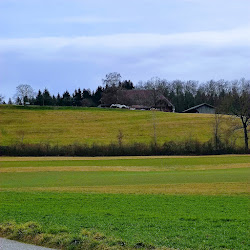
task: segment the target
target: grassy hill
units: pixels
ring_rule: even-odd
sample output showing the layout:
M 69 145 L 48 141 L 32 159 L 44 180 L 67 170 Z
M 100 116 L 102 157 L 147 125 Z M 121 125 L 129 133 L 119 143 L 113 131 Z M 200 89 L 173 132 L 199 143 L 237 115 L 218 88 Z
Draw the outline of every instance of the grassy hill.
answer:
M 152 142 L 154 135 L 154 126 L 156 132 L 157 142 L 161 143 L 172 140 L 179 141 L 185 140 L 190 138 L 205 142 L 212 138 L 213 132 L 214 115 L 200 114 L 167 113 L 158 111 L 135 111 L 115 109 L 86 108 L 64 107 L 40 107 L 30 106 L 26 107 L 18 106 L 0 105 L 0 145 L 10 145 L 17 142 L 30 143 L 49 143 L 55 145 L 64 145 L 76 143 L 85 143 L 89 144 L 93 143 L 108 144 L 111 142 L 117 142 L 117 137 L 120 130 L 123 135 L 123 142 L 128 143 L 139 142 L 148 143 Z

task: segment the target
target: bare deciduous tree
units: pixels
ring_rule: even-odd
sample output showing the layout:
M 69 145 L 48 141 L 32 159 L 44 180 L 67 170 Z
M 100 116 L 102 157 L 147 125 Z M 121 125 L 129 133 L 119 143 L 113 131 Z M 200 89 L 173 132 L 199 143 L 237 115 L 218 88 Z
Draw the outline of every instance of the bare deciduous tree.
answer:
M 23 105 L 25 105 L 25 102 L 29 99 L 33 98 L 35 95 L 35 93 L 33 89 L 30 85 L 26 84 L 21 84 L 16 87 L 16 95 L 15 93 L 16 100 L 19 99 L 20 99 Z
M 213 130 L 214 142 L 215 148 L 217 151 L 220 147 L 221 142 L 222 138 L 221 138 L 222 136 L 221 131 L 222 119 L 223 115 L 221 114 L 215 113 L 213 126 Z
M 245 151 L 248 152 L 249 150 L 249 144 L 248 142 L 249 138 L 248 133 L 250 122 L 250 81 L 245 81 L 245 79 L 241 79 L 242 83 L 238 85 L 242 87 L 238 90 L 235 86 L 232 90 L 231 96 L 227 96 L 229 97 L 224 100 L 223 106 L 224 112 L 226 112 L 232 116 L 234 118 L 239 118 L 241 122 L 241 123 L 236 122 L 234 126 L 233 125 L 233 130 L 243 130 L 244 135 Z
M 119 147 L 122 147 L 124 134 L 123 134 L 122 130 L 119 129 L 117 137 Z
M 0 94 L 0 103 L 1 105 L 4 101 L 4 99 L 3 95 Z
M 156 124 L 156 111 L 154 110 L 152 110 L 152 114 L 153 128 L 153 142 L 154 146 L 157 146 L 157 139 Z
M 107 105 L 109 106 L 112 104 L 117 103 L 118 96 L 117 95 L 118 90 L 120 86 L 121 80 L 121 76 L 119 73 L 115 72 L 114 72 L 106 75 L 105 79 L 102 79 L 104 87 L 104 91 L 101 100 L 102 103 Z
M 106 75 L 105 79 L 103 79 L 102 78 L 103 84 L 106 88 L 109 87 L 118 87 L 120 82 L 121 82 L 121 75 L 119 73 L 115 72 L 111 73 L 110 73 Z

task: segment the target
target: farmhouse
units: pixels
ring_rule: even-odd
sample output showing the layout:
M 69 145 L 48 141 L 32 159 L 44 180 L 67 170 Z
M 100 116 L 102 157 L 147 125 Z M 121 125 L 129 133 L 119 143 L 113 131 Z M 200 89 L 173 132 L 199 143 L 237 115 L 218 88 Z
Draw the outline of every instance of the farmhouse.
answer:
M 121 90 L 117 91 L 117 103 L 119 103 L 137 109 L 143 109 L 147 110 L 153 108 L 163 111 L 168 112 L 174 112 L 175 108 L 173 104 L 163 95 L 157 91 L 151 90 Z
M 185 113 L 198 113 L 211 114 L 215 114 L 215 107 L 211 105 L 205 103 L 198 105 L 190 108 L 182 112 Z

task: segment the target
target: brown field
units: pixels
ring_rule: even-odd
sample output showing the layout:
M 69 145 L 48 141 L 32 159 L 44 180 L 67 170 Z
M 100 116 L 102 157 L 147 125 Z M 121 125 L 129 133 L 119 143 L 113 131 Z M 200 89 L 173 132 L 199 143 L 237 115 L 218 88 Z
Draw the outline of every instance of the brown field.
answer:
M 248 195 L 250 192 L 249 184 L 245 183 L 188 183 L 184 184 L 180 184 L 148 185 L 126 185 L 128 186 L 121 185 L 113 186 L 103 186 L 81 187 L 43 187 L 21 188 L 0 188 L 0 191 L 7 191 L 28 192 L 32 191 L 37 192 L 60 192 L 93 193 L 99 193 L 122 194 L 169 194 L 204 195 L 235 195 L 233 194 L 242 195 Z
M 53 157 L 55 156 L 49 157 L 51 156 L 39 157 L 9 157 L 1 156 L 0 158 L 0 162 L 3 161 L 56 161 L 63 161 L 68 160 L 72 161 L 77 160 L 103 160 L 122 159 L 154 159 L 181 158 L 193 158 L 210 157 L 214 157 L 214 155 L 208 155 L 204 156 L 120 156 L 100 157 L 69 157 L 59 156 Z M 227 155 L 219 155 L 215 156 L 218 158 L 229 157 L 236 157 L 247 156 L 244 154 L 240 155 L 238 154 L 231 154 Z
M 8 167 L 4 167 L 0 168 L 0 173 L 21 172 L 66 172 L 81 172 L 86 171 L 84 172 L 106 171 L 115 171 L 124 172 L 128 171 L 137 172 L 164 171 L 183 170 L 199 170 L 226 169 L 245 168 L 249 168 L 249 164 L 247 163 L 243 163 L 241 164 L 232 164 L 205 166 L 204 165 L 198 166 L 191 166 L 185 167 L 181 166 L 169 167 L 157 167 L 147 166 L 143 167 L 137 166 L 132 166 L 128 167 L 120 166 L 111 167 L 107 166 L 88 166 L 90 167 L 82 166 L 74 166 L 52 167 L 14 167 L 16 168 Z

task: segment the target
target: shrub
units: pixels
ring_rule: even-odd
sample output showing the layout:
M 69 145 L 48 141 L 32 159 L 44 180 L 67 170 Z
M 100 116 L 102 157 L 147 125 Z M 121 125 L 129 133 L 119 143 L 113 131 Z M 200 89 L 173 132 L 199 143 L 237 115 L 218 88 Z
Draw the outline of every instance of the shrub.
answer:
M 57 226 L 44 230 L 41 225 L 40 225 L 35 222 L 28 222 L 24 224 L 17 224 L 14 222 L 8 222 L 0 224 L 0 236 L 29 243 L 55 248 L 66 249 L 121 249 L 121 240 L 116 239 L 112 238 L 108 238 L 104 235 L 102 233 L 89 231 L 84 229 L 78 234 L 71 234 L 66 227 L 61 227 Z
M 130 156 L 171 155 L 201 155 L 224 154 L 245 154 L 244 148 L 238 147 L 234 144 L 220 142 L 220 147 L 215 148 L 213 140 L 202 143 L 197 140 L 190 139 L 180 142 L 171 141 L 163 143 L 162 145 L 153 143 L 149 144 L 137 143 L 118 145 L 120 144 L 111 143 L 107 145 L 101 145 L 93 143 L 92 145 L 82 144 L 59 145 L 41 144 L 43 143 L 35 144 L 27 144 L 19 143 L 8 146 L 0 146 L 0 156 Z

